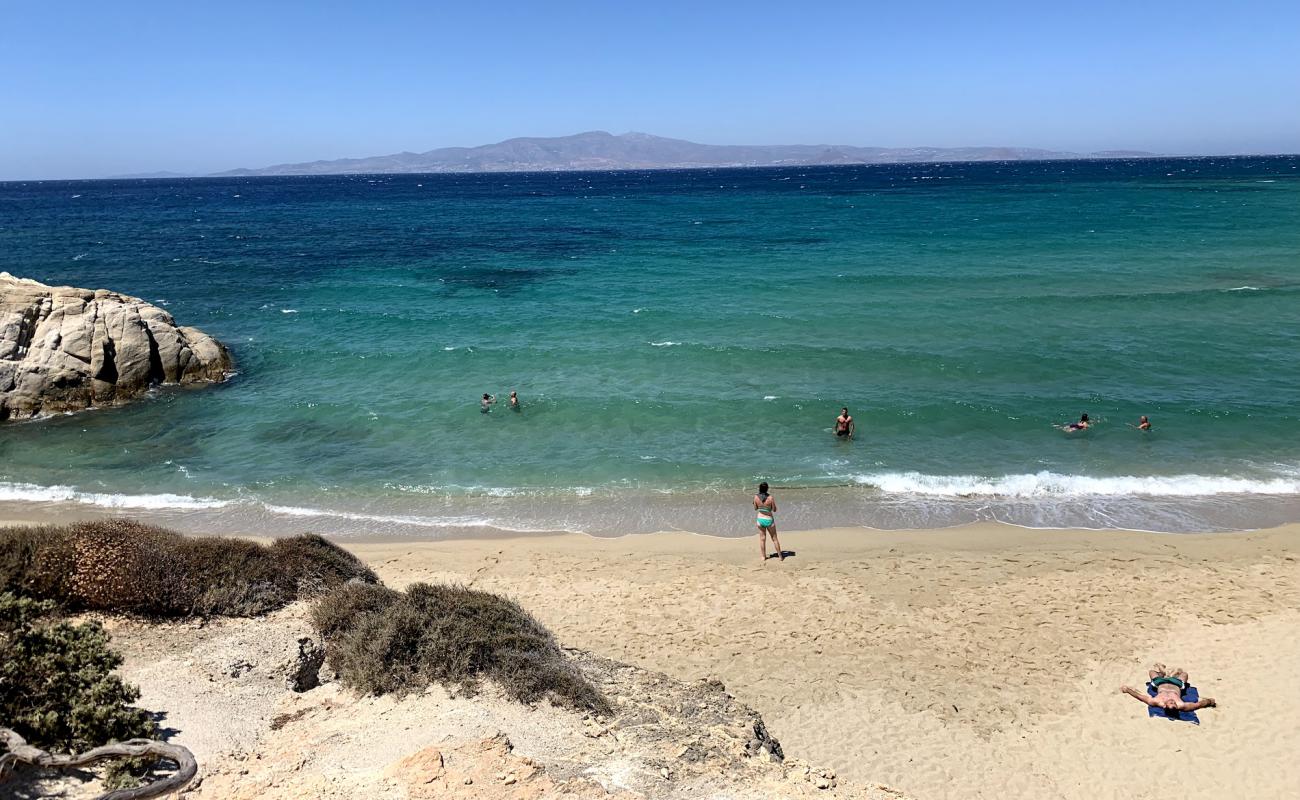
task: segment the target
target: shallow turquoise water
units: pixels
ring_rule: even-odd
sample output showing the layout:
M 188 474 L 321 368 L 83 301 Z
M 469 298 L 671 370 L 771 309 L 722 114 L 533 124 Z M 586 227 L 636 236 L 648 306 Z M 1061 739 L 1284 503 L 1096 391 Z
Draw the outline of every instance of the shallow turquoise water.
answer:
M 1187 529 L 1256 527 L 1300 518 L 1300 158 L 1287 157 L 1120 162 L 1056 162 L 587 174 L 277 178 L 0 184 L 0 269 L 48 282 L 112 288 L 147 298 L 231 344 L 239 373 L 229 384 L 206 392 L 160 392 L 150 403 L 0 428 L 0 498 L 12 503 L 113 507 L 171 522 L 396 536 L 481 528 L 747 532 L 746 499 L 759 478 L 781 488 L 788 528 L 837 523 L 904 527 L 998 518 L 1022 524 Z M 477 396 L 519 390 L 525 410 L 479 414 Z M 856 441 L 836 442 L 829 427 L 841 404 L 859 421 Z M 1102 424 L 1069 437 L 1051 427 L 1086 412 Z M 1143 435 L 1126 426 L 1149 413 L 1156 430 Z

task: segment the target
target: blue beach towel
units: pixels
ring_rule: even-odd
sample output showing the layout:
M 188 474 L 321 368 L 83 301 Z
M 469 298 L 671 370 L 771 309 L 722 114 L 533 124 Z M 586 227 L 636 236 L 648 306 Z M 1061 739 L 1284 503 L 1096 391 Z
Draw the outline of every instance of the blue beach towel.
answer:
M 1196 725 L 1200 724 L 1196 712 L 1176 712 L 1172 713 L 1168 710 L 1154 707 L 1148 707 L 1148 717 L 1157 717 L 1165 719 L 1185 721 Z M 1184 689 L 1181 696 L 1184 701 L 1193 703 L 1199 701 L 1199 692 L 1195 687 L 1189 684 Z M 1148 682 L 1146 688 L 1149 697 L 1157 697 L 1157 691 L 1154 685 Z

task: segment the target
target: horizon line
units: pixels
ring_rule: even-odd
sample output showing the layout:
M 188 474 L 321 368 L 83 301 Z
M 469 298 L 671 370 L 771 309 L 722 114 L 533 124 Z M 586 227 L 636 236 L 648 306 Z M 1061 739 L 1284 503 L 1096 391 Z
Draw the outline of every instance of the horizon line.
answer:
M 445 170 L 429 172 L 350 172 L 268 175 L 232 175 L 221 172 L 198 174 L 175 173 L 163 176 L 145 175 L 120 175 L 62 178 L 0 178 L 0 184 L 52 183 L 61 182 L 203 180 L 207 179 L 226 180 L 393 176 L 498 175 L 618 173 L 760 169 L 831 169 L 948 164 L 990 164 L 1098 161 L 1125 161 L 1186 160 L 1212 158 L 1267 158 L 1300 157 L 1300 152 L 1162 154 L 1158 153 L 1123 156 L 1106 156 L 1087 154 L 1048 158 L 987 159 L 953 159 L 827 164 L 788 164 L 668 166 L 653 166 L 629 168 L 508 169 L 496 170 Z M 318 159 L 318 161 L 345 160 L 352 157 L 337 159 Z M 927 145 L 914 148 L 883 148 L 888 149 L 921 149 Z M 512 137 L 517 138 L 559 138 L 555 137 Z M 1004 147 L 1000 146 L 970 146 L 975 147 Z

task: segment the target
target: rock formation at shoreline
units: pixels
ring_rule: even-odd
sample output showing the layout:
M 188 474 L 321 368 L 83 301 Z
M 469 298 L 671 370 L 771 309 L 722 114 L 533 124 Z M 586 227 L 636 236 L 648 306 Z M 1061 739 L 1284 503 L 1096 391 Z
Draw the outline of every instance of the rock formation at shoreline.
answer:
M 169 313 L 140 299 L 111 291 L 49 286 L 0 271 L 0 421 L 121 404 L 143 395 L 150 387 L 161 384 L 198 384 L 224 381 L 232 363 L 228 348 L 197 328 L 178 326 Z

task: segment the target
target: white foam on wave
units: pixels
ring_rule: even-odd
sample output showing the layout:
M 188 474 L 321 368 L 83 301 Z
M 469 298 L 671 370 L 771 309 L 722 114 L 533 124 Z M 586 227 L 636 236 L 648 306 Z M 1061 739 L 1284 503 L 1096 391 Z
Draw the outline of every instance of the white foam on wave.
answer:
M 296 314 L 300 312 L 296 309 L 291 309 L 285 308 L 287 309 L 281 309 L 281 313 L 286 314 Z
M 1048 498 L 1114 496 L 1145 496 L 1188 497 L 1230 494 L 1300 495 L 1300 478 L 1254 479 L 1187 474 L 1172 476 L 1128 476 L 1106 477 L 1065 475 L 1044 471 L 1036 473 L 988 477 L 964 475 L 931 475 L 914 472 L 868 474 L 854 477 L 856 483 L 874 487 L 888 494 L 908 494 L 953 497 L 975 496 L 1021 498 Z
M 1247 286 L 1243 286 L 1225 289 L 1224 291 L 1228 292 L 1249 291 L 1262 291 L 1261 287 L 1251 286 L 1245 285 Z
M 497 498 L 506 498 L 573 495 L 580 497 L 592 496 L 596 490 L 594 487 L 578 486 L 561 488 L 509 487 L 453 484 L 437 485 L 397 484 L 387 483 L 386 488 L 410 494 L 417 494 L 435 496 L 475 496 Z
M 75 503 L 113 509 L 135 509 L 156 510 L 179 509 L 189 510 L 222 508 L 228 505 L 230 501 L 166 493 L 130 495 L 126 494 L 90 492 L 82 491 L 70 486 L 41 486 L 36 484 L 0 482 L 0 501 L 63 503 Z
M 456 515 L 434 516 L 371 514 L 304 507 L 263 504 L 263 508 L 270 513 L 295 517 L 317 517 L 431 528 L 451 527 L 456 528 L 470 528 L 483 527 L 513 532 L 543 532 L 557 529 L 514 527 L 502 524 L 499 520 L 477 515 Z
M 683 342 L 666 341 L 661 342 L 648 342 L 649 345 L 655 347 L 661 347 L 680 346 Z

